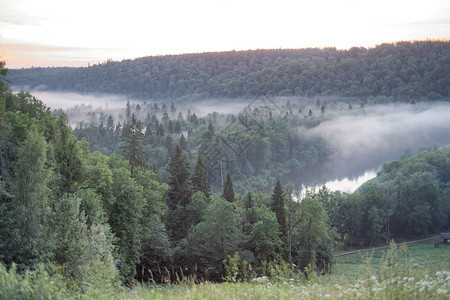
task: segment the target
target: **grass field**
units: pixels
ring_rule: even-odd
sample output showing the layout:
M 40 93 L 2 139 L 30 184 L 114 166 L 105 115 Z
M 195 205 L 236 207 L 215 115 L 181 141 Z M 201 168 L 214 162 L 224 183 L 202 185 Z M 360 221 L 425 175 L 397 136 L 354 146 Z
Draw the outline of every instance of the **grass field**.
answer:
M 171 284 L 161 285 L 153 284 L 137 285 L 131 288 L 118 287 L 114 288 L 106 288 L 100 285 L 88 287 L 81 293 L 76 293 L 66 287 L 63 282 L 45 273 L 30 274 L 23 278 L 0 267 L 0 299 L 145 299 L 310 299 L 450 299 L 450 247 L 434 248 L 434 244 L 417 244 L 409 247 L 403 246 L 367 252 L 363 254 L 357 253 L 336 258 L 336 265 L 330 274 L 321 276 L 310 272 L 308 280 L 301 276 L 279 276 L 276 280 L 268 278 L 257 278 L 249 282 L 227 283 L 206 283 L 196 284 L 188 279 L 179 284 Z
M 408 246 L 408 251 L 403 254 L 398 254 L 396 259 L 399 265 L 407 264 L 407 266 L 413 270 L 418 269 L 434 270 L 435 269 L 450 270 L 450 246 L 441 246 L 435 249 L 434 244 L 429 243 L 427 244 L 416 244 Z M 333 271 L 333 276 L 337 276 L 344 277 L 350 280 L 354 280 L 358 278 L 368 269 L 374 272 L 378 269 L 381 259 L 385 256 L 388 249 L 381 249 L 383 250 L 378 250 L 336 257 L 336 265 Z

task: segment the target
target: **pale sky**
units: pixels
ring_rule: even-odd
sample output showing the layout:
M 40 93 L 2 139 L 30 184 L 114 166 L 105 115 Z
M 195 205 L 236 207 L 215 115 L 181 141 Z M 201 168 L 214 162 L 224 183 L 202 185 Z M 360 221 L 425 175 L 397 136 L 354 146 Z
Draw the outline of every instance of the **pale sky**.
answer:
M 373 47 L 377 44 L 408 40 L 450 39 L 450 0 L 276 0 L 272 1 L 234 0 L 219 1 L 211 0 L 44 0 L 0 0 L 0 60 L 5 60 L 8 68 L 39 66 L 84 66 L 104 62 L 108 58 L 119 60 L 154 55 L 190 53 L 217 51 L 280 48 L 333 47 L 344 50 L 353 46 Z

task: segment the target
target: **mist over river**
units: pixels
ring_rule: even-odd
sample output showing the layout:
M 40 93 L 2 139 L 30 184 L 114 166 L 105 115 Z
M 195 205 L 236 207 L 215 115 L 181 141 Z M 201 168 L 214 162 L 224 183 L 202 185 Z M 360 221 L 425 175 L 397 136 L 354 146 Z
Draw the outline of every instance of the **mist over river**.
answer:
M 445 102 L 419 102 L 414 105 L 406 103 L 402 104 L 368 105 L 362 109 L 355 109 L 351 112 L 339 110 L 329 111 L 324 119 L 318 125 L 311 128 L 302 127 L 294 128 L 296 133 L 302 136 L 323 138 L 327 142 L 329 150 L 327 161 L 322 161 L 312 166 L 300 168 L 292 171 L 281 178 L 284 182 L 291 181 L 298 189 L 319 187 L 325 184 L 332 190 L 353 191 L 366 181 L 376 176 L 376 172 L 380 170 L 383 163 L 399 159 L 407 149 L 414 155 L 422 147 L 450 145 L 450 105 Z M 79 114 L 68 114 L 72 128 L 80 121 L 89 121 L 83 108 L 113 115 L 115 120 L 123 121 L 124 108 L 128 100 L 133 103 L 144 103 L 143 101 L 135 100 L 119 95 L 95 95 L 71 93 L 44 91 L 32 91 L 31 93 L 52 108 L 61 108 L 67 111 L 75 112 L 74 107 L 78 109 Z M 243 110 L 250 100 L 213 99 L 196 102 L 176 103 L 178 109 L 185 114 L 188 109 L 199 116 L 205 116 L 213 112 L 218 112 L 224 114 L 235 114 Z M 170 108 L 171 102 L 167 100 L 166 105 Z

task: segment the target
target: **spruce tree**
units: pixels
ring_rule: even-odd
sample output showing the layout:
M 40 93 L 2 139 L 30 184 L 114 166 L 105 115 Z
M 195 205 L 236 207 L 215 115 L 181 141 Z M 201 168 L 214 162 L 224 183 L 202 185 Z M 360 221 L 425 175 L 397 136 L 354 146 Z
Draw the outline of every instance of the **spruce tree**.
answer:
M 127 100 L 126 109 L 126 119 L 125 123 L 129 122 L 130 121 L 131 111 L 131 106 L 129 100 Z
M 171 238 L 176 242 L 186 237 L 189 228 L 187 220 L 187 206 L 192 195 L 189 170 L 189 165 L 179 145 L 177 145 L 174 153 L 169 163 L 169 173 L 171 174 L 169 180 L 169 189 L 166 196 L 168 206 L 167 217 L 167 228 L 169 231 Z
M 61 114 L 57 121 L 57 131 L 54 143 L 55 167 L 56 175 L 53 180 L 52 185 L 57 197 L 60 197 L 66 193 L 73 193 L 77 191 L 79 185 L 83 180 L 83 173 L 84 169 L 79 142 L 73 134 L 67 123 L 65 114 Z
M 179 145 L 177 145 L 174 153 L 169 163 L 169 174 L 170 172 L 169 185 L 170 189 L 169 189 L 167 197 L 169 209 L 175 209 L 179 205 L 187 206 L 191 193 L 190 183 L 189 164 L 184 155 L 182 150 Z
M 234 191 L 232 181 L 229 172 L 227 172 L 227 174 L 226 179 L 224 184 L 223 189 L 222 197 L 225 199 L 229 202 L 234 202 Z
M 122 132 L 122 141 L 125 143 L 122 147 L 122 155 L 125 159 L 129 161 L 131 168 L 131 173 L 133 173 L 134 168 L 139 167 L 146 168 L 146 154 L 143 149 L 145 142 L 145 136 L 142 130 L 142 126 L 140 122 L 136 118 L 134 114 L 132 114 L 130 121 L 124 128 Z
M 250 191 L 247 194 L 247 195 L 245 203 L 245 209 L 248 210 L 254 207 L 254 202 L 251 194 Z
M 180 138 L 179 144 L 181 148 L 183 151 L 187 151 L 188 149 L 187 142 L 183 134 L 182 134 Z
M 208 199 L 210 199 L 210 186 L 208 178 L 208 173 L 203 163 L 200 155 L 199 154 L 197 161 L 197 163 L 195 167 L 194 173 L 191 180 L 192 182 L 192 189 L 193 193 L 197 192 L 198 191 L 203 192 L 207 198 Z
M 271 210 L 276 214 L 277 220 L 280 226 L 280 230 L 282 234 L 282 238 L 283 242 L 287 242 L 287 228 L 286 217 L 285 202 L 285 198 L 284 194 L 279 178 L 278 178 L 275 185 L 274 190 L 273 188 L 272 201 Z

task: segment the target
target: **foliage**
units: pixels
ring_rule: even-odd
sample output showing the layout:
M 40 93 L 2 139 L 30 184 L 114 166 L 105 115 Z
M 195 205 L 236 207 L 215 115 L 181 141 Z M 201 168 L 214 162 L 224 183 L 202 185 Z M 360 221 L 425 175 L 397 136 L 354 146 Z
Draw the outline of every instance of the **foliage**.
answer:
M 123 140 L 122 153 L 123 157 L 130 163 L 132 173 L 136 167 L 146 168 L 146 158 L 146 154 L 143 149 L 144 147 L 144 141 L 145 139 L 141 124 L 136 118 L 133 113 L 129 122 L 124 127 L 122 131 L 122 142 Z
M 210 186 L 208 178 L 208 174 L 206 169 L 203 163 L 200 155 L 199 154 L 197 161 L 191 180 L 192 184 L 192 189 L 193 193 L 197 192 L 198 191 L 203 192 L 205 196 L 206 196 L 209 200 L 211 195 L 210 190 Z
M 12 210 L 17 221 L 18 231 L 22 248 L 23 255 L 17 255 L 16 263 L 22 263 L 25 265 L 31 265 L 35 263 L 40 256 L 44 256 L 49 250 L 49 229 L 48 224 L 50 216 L 49 190 L 47 186 L 49 179 L 49 170 L 44 166 L 47 162 L 46 153 L 46 143 L 44 139 L 37 131 L 36 127 L 33 126 L 29 131 L 23 145 L 18 150 L 18 157 L 15 166 L 15 183 L 13 186 L 14 200 L 15 204 Z
M 226 178 L 224 183 L 223 186 L 222 197 L 229 202 L 234 202 L 235 198 L 234 190 L 233 188 L 233 184 L 229 172 L 227 172 Z
M 164 283 L 165 273 L 163 272 L 172 266 L 172 251 L 168 235 L 165 226 L 157 216 L 153 214 L 145 220 L 146 224 L 143 235 L 140 264 L 138 268 L 138 274 L 137 278 L 141 281 L 145 281 L 146 282 L 151 281 L 160 283 Z
M 233 204 L 221 198 L 216 198 L 208 207 L 204 215 L 204 220 L 193 228 L 189 233 L 186 239 L 182 241 L 175 251 L 175 260 L 184 271 L 185 269 L 185 274 L 194 274 L 200 278 L 216 281 L 220 280 L 225 276 L 225 271 L 222 263 L 224 259 L 238 251 L 242 235 L 238 227 L 238 216 L 233 208 Z
M 294 261 L 299 269 L 302 271 L 310 267 L 326 268 L 332 264 L 333 256 L 333 249 L 327 246 L 332 242 L 328 234 L 329 230 L 327 222 L 327 217 L 322 205 L 317 199 L 306 197 L 300 202 L 298 214 L 299 223 L 294 233 L 297 252 L 293 256 Z M 320 250 L 326 253 L 321 254 Z
M 145 200 L 142 196 L 143 191 L 141 186 L 132 177 L 130 171 L 121 167 L 112 170 L 112 192 L 114 196 L 114 201 L 110 208 L 109 215 L 109 223 L 116 238 L 115 244 L 117 248 L 115 255 L 115 259 L 117 259 L 117 266 L 124 281 L 129 282 L 134 278 L 136 271 L 136 267 L 140 260 L 142 225 L 141 221 L 145 204 Z
M 282 240 L 285 245 L 287 244 L 288 234 L 288 230 L 286 221 L 287 221 L 286 217 L 285 198 L 284 192 L 281 185 L 279 178 L 278 177 L 273 190 L 272 199 L 271 210 L 275 213 L 277 222 L 278 222 L 279 226 L 282 236 L 281 235 Z M 286 250 L 283 256 L 286 260 L 287 255 Z
M 249 227 L 246 245 L 247 245 L 246 249 L 252 251 L 254 258 L 254 268 L 257 268 L 268 262 L 277 262 L 281 261 L 284 247 L 281 237 L 282 235 L 279 229 L 280 227 L 277 221 L 276 214 L 263 205 L 259 207 L 254 207 L 249 209 L 248 213 L 254 217 Z
M 279 49 L 159 56 L 147 57 L 117 62 L 109 61 L 105 63 L 82 68 L 38 68 L 14 70 L 9 71 L 10 80 L 14 85 L 35 87 L 43 85 L 52 90 L 67 90 L 81 92 L 122 94 L 143 99 L 164 99 L 185 98 L 183 99 L 253 97 L 263 94 L 284 96 L 313 95 L 323 95 L 377 97 L 384 102 L 387 97 L 409 99 L 425 98 L 432 100 L 449 97 L 450 78 L 447 71 L 449 67 L 449 41 L 422 41 L 420 42 L 399 42 L 395 44 L 383 44 L 369 49 L 356 47 L 346 50 L 339 50 L 335 48 L 313 49 Z
M 406 156 L 402 160 L 385 164 L 377 177 L 352 194 L 332 192 L 324 188 L 301 199 L 290 183 L 283 188 L 278 179 L 271 195 L 267 189 L 275 180 L 274 176 L 321 165 L 330 153 L 324 141 L 298 134 L 298 127 L 318 126 L 334 108 L 330 104 L 319 119 L 302 113 L 303 104 L 286 102 L 281 113 L 265 106 L 248 107 L 237 115 L 213 114 L 200 118 L 189 112 L 174 119 L 178 108 L 150 103 L 138 105 L 127 103 L 125 129 L 114 123 L 112 116 L 100 115 L 98 125 L 77 125 L 78 140 L 70 128 L 65 113 L 53 118 L 41 102 L 25 92 L 16 94 L 4 89 L 0 95 L 6 109 L 1 111 L 0 134 L 0 261 L 11 270 L 1 269 L 0 276 L 7 286 L 0 292 L 17 289 L 19 296 L 32 297 L 42 289 L 49 297 L 108 298 L 139 297 L 127 289 L 112 294 L 118 278 L 129 286 L 135 286 L 135 280 L 166 283 L 187 283 L 186 294 L 201 281 L 248 281 L 255 276 L 267 276 L 271 279 L 255 279 L 253 287 L 270 282 L 279 287 L 302 283 L 300 295 L 321 297 L 327 287 L 336 298 L 340 289 L 329 286 L 322 288 L 313 284 L 327 279 L 318 274 L 333 272 L 335 244 L 341 243 L 346 247 L 372 245 L 388 240 L 393 236 L 414 237 L 444 230 L 449 227 L 450 197 L 450 154 L 449 150 L 423 149 L 416 157 Z M 426 291 L 403 285 L 401 292 L 388 283 L 405 274 L 419 285 L 426 285 L 408 267 L 395 262 L 395 251 L 391 250 L 375 275 L 363 278 L 360 297 L 349 282 L 346 296 L 369 298 L 413 294 L 419 298 L 429 296 Z M 127 142 L 136 151 L 145 151 L 148 161 L 127 156 Z M 91 153 L 91 141 L 103 151 Z M 440 283 L 443 276 L 439 272 L 432 279 Z M 426 283 L 435 294 L 441 294 L 434 285 Z M 119 140 L 131 133 L 131 140 Z M 228 174 L 222 187 L 222 175 Z M 175 299 L 181 293 L 174 291 Z

